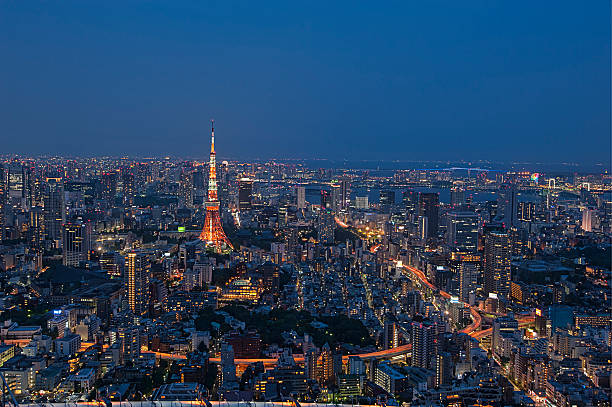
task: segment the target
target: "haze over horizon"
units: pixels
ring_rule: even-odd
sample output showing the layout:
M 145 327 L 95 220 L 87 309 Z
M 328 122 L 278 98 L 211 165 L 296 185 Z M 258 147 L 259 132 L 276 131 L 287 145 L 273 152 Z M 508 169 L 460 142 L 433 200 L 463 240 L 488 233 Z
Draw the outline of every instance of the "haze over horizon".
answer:
M 610 2 L 512 2 L 497 4 L 477 0 L 466 4 L 438 1 L 425 4 L 399 3 L 373 8 L 366 4 L 345 3 L 300 5 L 279 3 L 264 9 L 249 3 L 214 3 L 184 2 L 177 4 L 127 2 L 121 9 L 101 3 L 5 3 L 0 18 L 2 63 L 0 89 L 0 128 L 6 153 L 80 155 L 207 156 L 209 145 L 209 118 L 215 117 L 218 156 L 238 159 L 275 158 L 426 161 L 431 160 L 471 160 L 598 163 L 610 166 Z

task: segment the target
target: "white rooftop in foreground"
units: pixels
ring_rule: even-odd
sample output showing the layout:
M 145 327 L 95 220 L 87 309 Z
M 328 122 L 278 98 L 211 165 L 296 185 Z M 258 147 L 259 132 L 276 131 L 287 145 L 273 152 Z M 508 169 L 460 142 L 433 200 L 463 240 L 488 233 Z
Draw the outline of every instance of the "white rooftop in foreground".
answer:
M 193 406 L 210 407 L 321 407 L 326 406 L 349 407 L 355 407 L 359 406 L 368 407 L 380 407 L 367 405 L 349 404 L 304 403 L 280 402 L 248 402 L 210 401 L 208 402 L 196 400 L 192 401 L 112 401 L 112 407 L 189 407 Z M 19 404 L 20 407 L 106 407 L 105 403 L 97 402 L 67 402 L 65 403 L 29 403 Z

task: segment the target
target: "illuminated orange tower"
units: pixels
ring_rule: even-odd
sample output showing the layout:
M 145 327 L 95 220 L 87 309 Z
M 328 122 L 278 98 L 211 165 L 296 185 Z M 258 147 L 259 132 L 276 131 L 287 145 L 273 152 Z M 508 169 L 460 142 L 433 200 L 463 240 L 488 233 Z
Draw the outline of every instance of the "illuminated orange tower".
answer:
M 217 190 L 216 171 L 216 155 L 214 145 L 214 121 L 211 121 L 212 125 L 211 144 L 211 148 L 209 164 L 208 198 L 206 204 L 206 214 L 204 227 L 199 238 L 206 243 L 207 246 L 213 247 L 216 252 L 220 252 L 227 248 L 232 249 L 233 248 L 223 229 L 219 211 L 219 203 Z

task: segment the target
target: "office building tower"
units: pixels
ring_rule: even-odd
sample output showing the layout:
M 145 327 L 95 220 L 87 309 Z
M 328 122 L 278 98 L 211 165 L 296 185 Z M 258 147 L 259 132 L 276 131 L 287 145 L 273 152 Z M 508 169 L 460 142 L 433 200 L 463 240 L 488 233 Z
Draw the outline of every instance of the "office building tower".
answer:
M 296 203 L 297 209 L 305 209 L 306 207 L 306 200 L 305 187 L 303 186 L 297 186 L 296 189 Z
M 323 209 L 331 209 L 331 195 L 330 191 L 325 190 L 321 190 L 320 193 L 320 207 Z
M 536 206 L 534 202 L 518 202 L 517 206 L 518 210 L 517 217 L 518 221 L 525 222 L 531 222 L 535 220 L 536 214 Z
M 140 332 L 137 325 L 129 325 L 127 326 L 122 326 L 117 329 L 117 339 L 120 341 L 121 345 L 123 360 L 128 360 L 134 362 L 138 360 L 140 356 L 141 343 L 140 340 Z
M 393 315 L 388 313 L 384 315 L 383 334 L 383 343 L 384 349 L 390 349 L 399 346 L 400 330 L 399 324 L 396 319 Z
M 262 276 L 262 282 L 264 290 L 274 294 L 278 294 L 280 287 L 280 271 L 279 266 L 269 261 L 259 267 L 260 272 Z
M 65 222 L 65 212 L 64 189 L 63 183 L 61 178 L 47 178 L 44 197 L 44 208 L 45 230 L 46 238 L 52 240 L 57 241 L 61 239 L 62 235 L 62 226 Z
M 22 210 L 28 210 L 31 204 L 31 173 L 29 168 L 23 165 L 18 164 L 8 165 L 7 183 L 7 187 L 6 191 L 7 195 L 7 201 L 11 206 L 19 208 Z
M 103 173 L 101 181 L 102 185 L 102 199 L 106 201 L 110 206 L 114 205 L 117 192 L 118 181 L 118 177 L 117 172 L 107 172 Z
M 76 222 L 78 223 L 67 223 L 63 225 L 63 236 L 62 240 L 63 256 L 63 264 L 67 266 L 78 267 L 82 261 L 88 261 L 91 248 L 91 225 L 88 223 Z
M 43 208 L 38 206 L 33 206 L 30 211 L 30 216 L 29 225 L 28 238 L 33 247 L 37 248 L 41 247 L 44 241 L 45 237 L 45 233 L 44 212 Z
M 428 239 L 437 238 L 438 234 L 439 220 L 439 193 L 421 193 L 419 196 L 419 215 L 427 219 L 427 227 L 426 238 Z
M 322 209 L 319 214 L 316 225 L 318 240 L 325 244 L 331 244 L 334 242 L 335 220 L 334 216 L 332 211 L 328 209 Z
M 516 185 L 513 183 L 509 183 L 501 186 L 498 195 L 498 212 L 506 228 L 509 228 L 513 226 L 517 226 L 518 199 Z
M 122 190 L 122 194 L 123 200 L 124 205 L 130 206 L 134 204 L 134 201 L 136 192 L 135 179 L 133 167 L 125 167 L 121 169 Z
M 349 207 L 350 201 L 350 183 L 348 179 L 344 178 L 340 180 L 340 190 L 341 204 L 340 209 L 346 209 Z
M 449 246 L 455 250 L 462 252 L 476 252 L 478 248 L 478 215 L 473 212 L 452 212 L 447 215 L 447 242 Z
M 451 354 L 447 352 L 442 352 L 436 356 L 436 383 L 437 387 L 449 385 L 452 381 L 453 377 L 453 362 Z
M 129 308 L 136 317 L 144 316 L 148 313 L 150 289 L 149 288 L 151 269 L 150 271 L 150 262 L 148 257 L 145 253 L 135 252 L 131 252 L 126 255 L 125 264 L 126 270 L 124 275 L 126 287 L 126 294 Z
M 325 343 L 322 348 L 316 362 L 316 378 L 319 383 L 325 385 L 329 385 L 335 383 L 335 370 L 334 355 L 331 350 L 329 344 Z
M 402 193 L 402 201 L 406 211 L 406 219 L 410 222 L 414 224 L 416 221 L 418 215 L 419 201 L 419 193 L 415 191 L 411 190 L 407 190 Z
M 501 345 L 501 337 L 504 333 L 515 334 L 518 329 L 518 321 L 511 316 L 503 316 L 503 317 L 494 318 L 492 326 L 491 348 L 494 353 L 501 354 L 500 343 Z
M 480 274 L 480 263 L 481 259 L 479 255 L 471 254 L 463 255 L 461 257 L 459 268 L 459 294 L 460 300 L 469 304 L 473 305 L 475 301 L 478 277 Z
M 193 182 L 193 174 L 190 168 L 184 168 L 181 174 L 179 184 L 179 207 L 188 208 L 194 207 L 194 196 L 195 190 Z
M 452 208 L 456 208 L 460 207 L 465 204 L 465 191 L 461 188 L 456 187 L 451 189 L 450 194 L 450 204 Z
M 595 216 L 595 211 L 592 209 L 583 209 L 582 214 L 581 229 L 586 232 L 592 232 L 593 230 L 593 220 Z
M 252 210 L 252 189 L 253 181 L 249 178 L 244 177 L 239 179 L 239 190 L 238 194 L 239 198 L 239 210 L 243 211 Z
M 355 208 L 359 210 L 368 210 L 369 208 L 369 199 L 367 195 L 365 196 L 356 196 L 355 199 Z
M 216 171 L 216 154 L 214 144 L 215 137 L 214 132 L 214 122 L 212 122 L 211 139 L 211 148 L 209 160 L 208 198 L 206 204 L 206 214 L 204 227 L 199 237 L 208 247 L 212 247 L 216 253 L 228 249 L 233 249 L 232 244 L 224 232 L 219 211 L 220 207 L 217 190 Z
M 496 231 L 491 231 L 485 236 L 484 255 L 484 273 L 483 286 L 485 294 L 489 294 L 493 293 L 507 297 L 511 278 L 511 245 L 508 233 Z
M 330 191 L 330 199 L 331 209 L 335 212 L 337 212 L 343 209 L 343 205 L 341 192 L 341 188 L 340 184 L 336 183 L 332 183 Z
M 391 209 L 395 203 L 395 190 L 381 190 L 379 193 L 379 200 L 380 208 L 381 212 L 385 213 L 389 213 Z
M 431 370 L 436 350 L 435 346 L 436 332 L 436 327 L 430 320 L 426 320 L 422 322 L 413 321 L 411 325 L 412 349 L 412 358 L 411 365 Z
M 106 252 L 101 254 L 99 260 L 100 268 L 104 271 L 110 276 L 114 278 L 119 278 L 122 274 L 122 269 L 123 263 L 122 258 L 119 253 L 115 252 Z

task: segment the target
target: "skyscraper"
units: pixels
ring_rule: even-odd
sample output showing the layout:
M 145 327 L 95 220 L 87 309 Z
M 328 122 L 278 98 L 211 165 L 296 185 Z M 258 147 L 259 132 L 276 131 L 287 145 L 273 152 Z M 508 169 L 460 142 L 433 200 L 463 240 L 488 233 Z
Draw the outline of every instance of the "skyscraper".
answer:
M 381 211 L 387 214 L 395 203 L 395 191 L 393 190 L 381 190 L 379 193 L 379 202 Z
M 461 256 L 461 262 L 459 266 L 459 294 L 461 301 L 471 304 L 474 303 L 478 277 L 480 273 L 480 256 L 478 255 L 470 254 Z
M 450 201 L 451 207 L 454 208 L 460 207 L 465 204 L 465 192 L 462 188 L 456 187 L 451 189 L 450 194 L 451 194 Z
M 447 242 L 450 247 L 462 252 L 475 252 L 478 247 L 478 215 L 473 212 L 452 212 L 447 215 L 448 224 L 447 227 Z
M 304 209 L 306 208 L 305 187 L 303 186 L 297 186 L 296 189 L 296 203 L 297 209 Z
M 206 203 L 206 215 L 204 227 L 199 238 L 206 243 L 207 246 L 213 247 L 216 252 L 220 252 L 224 249 L 228 248 L 233 249 L 231 243 L 224 232 L 219 212 L 219 204 L 217 192 L 216 171 L 216 155 L 214 145 L 214 122 L 213 120 L 211 135 L 211 148 L 209 165 L 208 199 Z
M 75 223 L 68 223 L 63 225 L 63 237 L 62 241 L 63 253 L 63 264 L 69 266 L 78 267 L 81 261 L 85 261 L 89 259 L 89 253 L 91 246 L 91 228 L 89 224 L 79 222 Z
M 131 252 L 126 255 L 126 265 L 125 280 L 127 297 L 129 309 L 133 312 L 135 316 L 145 316 L 148 312 L 149 298 L 150 266 L 150 262 L 148 257 L 145 253 L 135 252 Z
M 250 178 L 244 177 L 239 179 L 239 189 L 238 193 L 239 201 L 239 210 L 243 211 L 252 210 L 252 186 L 253 182 Z
M 317 226 L 317 230 L 318 240 L 323 243 L 329 244 L 334 242 L 335 219 L 332 211 L 328 209 L 322 209 L 319 214 L 316 226 Z
M 486 294 L 494 293 L 499 295 L 508 296 L 509 288 L 511 277 L 511 248 L 510 239 L 508 233 L 496 231 L 491 231 L 485 236 L 484 261 L 484 282 L 483 287 Z
M 439 193 L 421 193 L 419 196 L 419 215 L 427 218 L 427 229 L 426 238 L 429 239 L 438 237 L 439 218 Z
M 47 239 L 58 241 L 62 236 L 62 226 L 65 222 L 64 186 L 61 178 L 47 178 L 44 197 L 44 208 L 45 232 Z
M 422 322 L 413 321 L 411 325 L 412 347 L 412 356 L 411 365 L 431 370 L 435 354 L 435 345 L 436 327 L 430 321 L 426 320 Z
M 535 220 L 535 215 L 536 206 L 534 202 L 518 202 L 518 213 L 517 215 L 518 221 L 526 222 L 530 222 Z
M 498 210 L 505 227 L 509 228 L 513 226 L 517 226 L 517 216 L 518 200 L 516 186 L 514 183 L 508 183 L 501 186 L 498 195 Z

